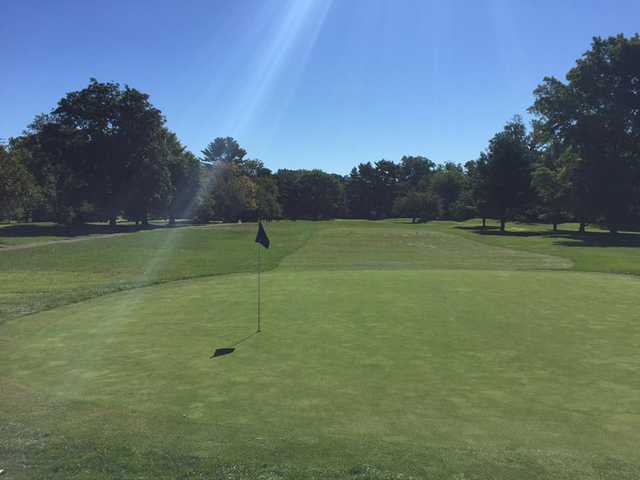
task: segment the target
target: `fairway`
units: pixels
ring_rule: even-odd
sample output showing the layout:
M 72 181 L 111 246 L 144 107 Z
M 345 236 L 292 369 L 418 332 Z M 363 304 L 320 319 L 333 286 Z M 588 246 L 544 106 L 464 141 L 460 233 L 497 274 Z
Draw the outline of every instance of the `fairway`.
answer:
M 12 306 L 0 328 L 0 468 L 6 467 L 10 478 L 457 478 L 638 478 L 640 474 L 640 314 L 640 280 L 635 276 L 578 270 L 590 247 L 577 247 L 565 256 L 555 242 L 546 249 L 538 238 L 533 249 L 523 238 L 522 248 L 470 236 L 447 224 L 417 225 L 396 221 L 283 222 L 267 225 L 273 248 L 263 254 L 267 271 L 263 276 L 263 333 L 255 334 L 256 291 L 254 225 L 182 229 L 56 245 L 56 257 L 46 256 L 47 245 L 27 251 L 0 252 L 0 261 L 14 267 L 2 277 L 23 280 L 13 297 L 6 285 L 0 292 Z M 119 276 L 103 273 L 108 267 L 89 254 L 99 246 L 118 266 Z M 164 245 L 161 256 L 139 259 L 139 244 Z M 36 279 L 57 277 L 64 280 L 47 293 Z M 92 279 L 92 299 L 77 296 L 83 279 Z M 236 346 L 234 354 L 210 360 L 214 348 Z M 23 300 L 40 312 L 16 317 Z M 74 302 L 58 306 L 51 298 L 60 296 Z M 637 255 L 631 246 L 617 255 Z

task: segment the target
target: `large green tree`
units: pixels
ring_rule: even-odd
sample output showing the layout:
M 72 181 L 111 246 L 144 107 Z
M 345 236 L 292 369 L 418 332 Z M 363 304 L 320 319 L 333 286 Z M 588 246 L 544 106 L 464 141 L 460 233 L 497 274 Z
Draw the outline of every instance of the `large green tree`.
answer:
M 401 166 L 392 161 L 383 159 L 375 163 L 374 201 L 374 207 L 377 217 L 384 217 L 391 216 L 394 202 L 401 190 L 400 180 L 402 175 L 402 170 Z
M 558 231 L 556 226 L 567 218 L 570 184 L 568 177 L 569 151 L 563 151 L 561 145 L 556 143 L 541 151 L 532 171 L 532 186 L 536 196 L 535 211 L 539 219 L 551 223 L 554 231 Z
M 300 180 L 305 171 L 303 170 L 280 169 L 275 174 L 278 190 L 278 200 L 282 209 L 282 213 L 285 217 L 293 219 L 302 218 L 305 216 L 301 204 L 302 192 Z
M 279 195 L 277 181 L 271 176 L 263 175 L 256 178 L 256 213 L 258 219 L 271 220 L 280 218 L 282 214 L 282 210 L 278 200 Z
M 416 223 L 417 220 L 430 220 L 434 219 L 438 216 L 439 210 L 438 199 L 428 192 L 420 192 L 413 190 L 404 195 L 397 197 L 394 203 L 394 215 L 400 217 L 408 217 L 412 219 L 412 223 Z
M 408 183 L 413 181 L 417 183 L 423 171 L 418 168 L 412 171 L 410 164 L 419 165 L 419 162 L 406 161 L 407 169 L 394 162 L 383 159 L 373 164 L 369 162 L 360 164 L 352 170 L 346 181 L 346 191 L 347 207 L 352 217 L 365 218 L 382 218 L 393 215 L 394 200 L 402 193 L 403 179 Z
M 240 165 L 245 161 L 245 157 L 247 153 L 245 149 L 241 147 L 237 141 L 231 137 L 217 137 L 202 150 L 202 160 L 207 163 L 213 164 L 222 163 L 227 163 Z
M 341 213 L 344 205 L 344 190 L 340 177 L 318 170 L 305 171 L 299 180 L 300 190 L 300 200 L 302 209 L 306 217 L 317 219 L 335 218 Z
M 22 219 L 28 216 L 31 208 L 37 195 L 37 190 L 34 180 L 25 163 L 25 152 L 17 148 L 6 149 L 3 145 L 0 145 L 0 220 Z
M 282 176 L 274 175 L 260 160 L 246 158 L 247 153 L 233 137 L 218 137 L 202 151 L 202 156 L 205 190 L 202 195 L 197 217 L 201 221 L 217 218 L 227 221 L 262 219 L 269 220 L 281 217 L 282 211 L 279 187 L 282 180 L 284 193 L 293 195 L 295 190 L 299 188 L 300 173 L 294 171 L 282 171 Z M 296 218 L 299 197 L 286 204 L 288 216 Z
M 277 183 L 280 202 L 282 206 L 284 216 L 288 218 L 311 218 L 315 219 L 328 218 L 344 215 L 344 183 L 342 177 L 319 170 L 289 170 L 283 169 L 276 172 L 275 176 Z
M 82 151 L 81 147 L 84 143 L 81 132 L 58 123 L 53 115 L 39 115 L 27 128 L 23 135 L 11 140 L 12 146 L 26 152 L 25 162 L 38 187 L 39 199 L 32 211 L 32 219 L 37 220 L 51 220 L 63 223 L 82 220 L 82 210 L 92 210 L 86 199 L 90 196 L 89 184 L 82 168 Z
M 123 88 L 116 83 L 102 83 L 92 78 L 87 88 L 69 93 L 59 101 L 57 107 L 48 115 L 38 117 L 25 134 L 24 144 L 31 148 L 34 166 L 42 166 L 44 173 L 41 179 L 46 190 L 55 197 L 58 220 L 76 221 L 89 219 L 107 219 L 115 225 L 117 216 L 126 210 L 137 209 L 144 216 L 159 203 L 169 188 L 165 169 L 156 163 L 163 158 L 158 153 L 158 141 L 164 122 L 161 112 L 151 104 L 147 95 L 127 86 Z
M 423 156 L 403 156 L 400 161 L 400 178 L 401 188 L 405 191 L 415 190 L 426 183 L 433 173 L 436 167 L 435 163 Z
M 352 169 L 346 181 L 346 197 L 347 209 L 351 217 L 360 218 L 370 218 L 375 216 L 376 202 L 375 203 L 376 176 L 375 167 L 369 162 L 362 163 Z
M 500 221 L 500 229 L 504 232 L 507 219 L 528 203 L 531 198 L 531 171 L 535 157 L 526 128 L 521 119 L 517 117 L 505 125 L 504 129 L 498 133 L 490 140 L 488 149 L 482 153 L 476 164 L 477 173 L 481 178 L 479 184 L 484 190 L 482 195 L 486 200 L 488 208 L 495 212 Z
M 183 146 L 175 134 L 167 129 L 164 129 L 160 138 L 167 153 L 167 165 L 170 181 L 170 189 L 167 201 L 167 214 L 170 224 L 174 224 L 177 217 L 192 217 L 196 207 L 196 201 L 200 186 L 200 176 L 201 164 L 197 157 Z
M 94 205 L 97 214 L 115 224 L 116 218 L 127 206 L 127 202 L 137 202 L 141 196 L 130 196 L 131 190 L 142 191 L 144 198 L 151 198 L 143 208 L 147 210 L 154 205 L 167 189 L 166 173 L 163 168 L 155 163 L 158 159 L 157 150 L 157 141 L 164 122 L 161 112 L 150 103 L 148 95 L 126 85 L 123 89 L 116 83 L 100 83 L 93 78 L 87 88 L 69 93 L 61 100 L 53 113 L 57 122 L 66 127 L 80 132 L 82 136 L 80 167 L 89 185 L 89 201 Z
M 634 204 L 638 202 L 636 186 L 640 175 L 640 69 L 640 37 L 636 35 L 630 38 L 620 35 L 605 39 L 594 37 L 591 47 L 567 74 L 565 83 L 553 77 L 546 77 L 543 82 L 535 91 L 535 103 L 530 109 L 537 117 L 543 139 L 548 143 L 558 142 L 571 149 L 574 155 L 570 166 L 574 195 L 574 215 L 579 219 L 582 231 L 587 222 L 602 219 L 614 233 L 628 220 Z
M 218 218 L 226 222 L 232 222 L 255 217 L 256 203 L 256 185 L 253 179 L 243 174 L 240 168 L 237 164 L 229 163 L 220 163 L 214 167 L 213 185 L 211 195 L 213 200 L 212 203 L 214 210 L 214 218 Z
M 482 228 L 486 228 L 486 219 L 492 215 L 487 198 L 488 190 L 486 183 L 487 178 L 483 176 L 478 168 L 479 160 L 471 160 L 466 162 L 464 166 L 465 170 L 466 182 L 468 189 L 469 206 L 472 211 L 482 219 Z
M 429 182 L 429 189 L 438 200 L 439 210 L 439 216 L 442 218 L 453 218 L 454 208 L 465 188 L 466 182 L 463 168 L 459 165 L 452 163 L 447 163 L 439 166 L 433 174 Z

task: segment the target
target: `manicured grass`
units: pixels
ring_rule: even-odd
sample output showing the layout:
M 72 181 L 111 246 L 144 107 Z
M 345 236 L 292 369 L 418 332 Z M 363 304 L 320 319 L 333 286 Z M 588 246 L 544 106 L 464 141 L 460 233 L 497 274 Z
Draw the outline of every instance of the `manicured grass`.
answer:
M 15 265 L 27 300 L 30 280 L 59 271 L 59 289 L 51 292 L 51 299 L 65 291 L 64 278 L 96 279 L 98 285 L 148 286 L 115 293 L 5 321 L 0 327 L 0 462 L 10 478 L 479 478 L 638 478 L 640 474 L 640 389 L 639 314 L 640 280 L 631 276 L 569 271 L 584 266 L 572 247 L 522 238 L 522 250 L 500 243 L 513 237 L 485 236 L 444 223 L 412 225 L 399 221 L 373 222 L 337 221 L 320 223 L 280 222 L 266 226 L 274 248 L 264 252 L 263 333 L 251 336 L 255 328 L 255 225 L 180 229 L 90 241 L 31 250 L 0 253 L 0 263 Z M 210 360 L 212 349 L 236 345 L 232 355 Z M 614 247 L 620 257 L 636 258 L 634 247 Z
M 602 272 L 640 275 L 640 234 L 627 232 L 614 235 L 591 226 L 585 234 L 579 234 L 577 224 L 561 224 L 557 233 L 552 231 L 551 226 L 531 224 L 508 224 L 507 232 L 501 233 L 494 222 L 488 222 L 488 229 L 482 230 L 480 220 L 472 220 L 465 222 L 433 222 L 428 228 L 465 237 L 488 245 L 563 257 L 573 263 L 573 270 L 589 272 Z
M 285 258 L 281 267 L 296 270 L 411 269 L 468 269 L 511 270 L 566 269 L 571 267 L 571 262 L 561 257 L 490 246 L 436 230 L 429 225 L 413 225 L 405 221 L 395 220 L 382 222 L 358 221 L 337 221 L 322 225 L 304 248 Z

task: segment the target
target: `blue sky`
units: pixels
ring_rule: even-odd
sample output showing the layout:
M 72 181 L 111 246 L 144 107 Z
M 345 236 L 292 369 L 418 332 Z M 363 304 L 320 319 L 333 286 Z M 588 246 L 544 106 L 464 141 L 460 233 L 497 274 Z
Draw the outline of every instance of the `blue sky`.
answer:
M 526 114 L 535 87 L 545 75 L 563 76 L 590 44 L 593 35 L 633 34 L 640 29 L 640 1 L 510 1 L 344 0 L 130 1 L 45 1 L 5 0 L 0 6 L 0 59 L 0 139 L 18 135 L 37 113 L 49 111 L 66 92 L 84 87 L 90 77 L 129 85 L 150 94 L 152 102 L 164 112 L 168 125 L 196 155 L 216 136 L 235 136 L 253 158 L 261 158 L 269 168 L 317 168 L 346 174 L 356 163 L 384 159 L 398 160 L 403 154 L 422 154 L 437 162 L 462 162 L 477 157 L 491 136 L 515 114 Z

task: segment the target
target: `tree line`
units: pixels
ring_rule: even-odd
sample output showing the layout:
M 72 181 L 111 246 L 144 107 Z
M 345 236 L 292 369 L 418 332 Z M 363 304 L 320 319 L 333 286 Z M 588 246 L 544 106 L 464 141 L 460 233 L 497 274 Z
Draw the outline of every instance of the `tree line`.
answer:
M 414 222 L 435 219 L 466 219 L 476 217 L 499 219 L 502 231 L 509 220 L 544 221 L 554 226 L 566 221 L 577 221 L 583 233 L 588 224 L 604 225 L 612 232 L 640 226 L 640 36 L 594 38 L 590 48 L 567 74 L 565 82 L 546 76 L 534 92 L 534 102 L 529 111 L 534 119 L 528 127 L 517 115 L 492 137 L 479 157 L 462 165 L 451 163 L 437 164 L 425 156 L 405 156 L 396 162 L 384 159 L 356 165 L 346 177 L 315 170 L 269 170 L 260 160 L 248 158 L 245 150 L 231 137 L 218 137 L 205 147 L 199 158 L 187 150 L 165 124 L 163 114 L 149 102 L 149 96 L 127 86 L 91 80 L 87 88 L 67 94 L 50 113 L 38 116 L 23 134 L 0 147 L 0 219 L 49 220 L 65 223 L 126 219 L 145 224 L 151 218 L 189 218 L 199 222 L 289 218 L 302 219 L 410 217 Z

